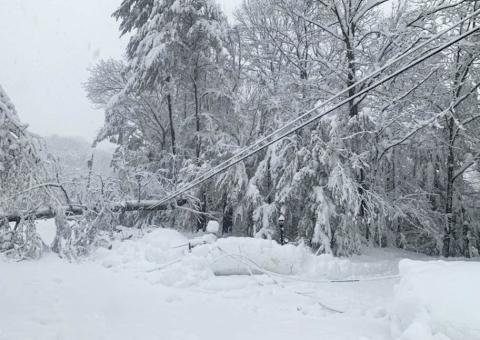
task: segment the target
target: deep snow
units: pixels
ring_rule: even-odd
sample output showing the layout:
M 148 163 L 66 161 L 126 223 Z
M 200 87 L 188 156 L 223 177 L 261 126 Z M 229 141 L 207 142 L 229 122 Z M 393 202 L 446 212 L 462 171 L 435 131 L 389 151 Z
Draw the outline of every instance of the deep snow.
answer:
M 480 339 L 480 313 L 478 309 L 480 305 L 480 262 L 447 262 L 441 261 L 425 262 L 402 260 L 400 266 L 401 281 L 395 290 L 394 299 L 391 312 L 392 326 L 392 334 L 401 336 L 401 340 L 413 340 L 420 339 L 425 340 L 436 339 L 440 340 L 449 339 L 474 340 Z
M 199 239 L 191 240 L 172 230 L 158 229 L 139 238 L 114 242 L 111 250 L 101 249 L 78 263 L 69 263 L 51 254 L 38 261 L 12 262 L 0 257 L 0 339 L 163 339 L 167 340 L 266 339 L 334 339 L 379 340 L 398 339 L 471 340 L 480 339 L 476 309 L 479 304 L 480 264 L 473 262 L 442 262 L 395 250 L 370 250 L 364 255 L 348 259 L 339 259 L 328 256 L 313 256 L 306 247 L 281 246 L 271 241 L 239 238 L 219 239 L 206 235 Z M 398 273 L 398 261 L 403 258 L 413 258 L 417 261 L 402 260 L 400 264 L 401 279 L 388 277 L 384 280 L 343 283 L 318 283 L 323 280 L 390 276 Z M 258 267 L 269 269 L 269 275 L 224 275 L 258 271 Z M 188 242 L 199 244 L 189 253 Z

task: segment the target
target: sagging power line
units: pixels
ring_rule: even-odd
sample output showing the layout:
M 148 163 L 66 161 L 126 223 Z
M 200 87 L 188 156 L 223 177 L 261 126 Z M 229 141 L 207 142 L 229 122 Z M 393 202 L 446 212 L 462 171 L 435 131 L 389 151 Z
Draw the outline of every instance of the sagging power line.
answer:
M 162 205 L 190 190 L 239 163 L 245 159 L 255 154 L 291 134 L 320 119 L 344 105 L 376 88 L 419 64 L 480 30 L 480 27 L 475 27 L 425 54 L 419 57 L 406 66 L 382 79 L 368 86 L 357 93 L 347 98 L 325 111 L 309 117 L 314 113 L 332 103 L 337 99 L 344 95 L 350 90 L 359 86 L 378 75 L 395 64 L 430 44 L 439 38 L 470 19 L 480 14 L 479 9 L 468 16 L 457 22 L 433 36 L 423 43 L 390 61 L 380 68 L 337 94 L 326 101 L 318 105 L 266 136 L 258 140 L 253 144 L 245 148 L 227 160 L 221 163 L 175 191 L 163 199 L 158 201 L 153 207 Z

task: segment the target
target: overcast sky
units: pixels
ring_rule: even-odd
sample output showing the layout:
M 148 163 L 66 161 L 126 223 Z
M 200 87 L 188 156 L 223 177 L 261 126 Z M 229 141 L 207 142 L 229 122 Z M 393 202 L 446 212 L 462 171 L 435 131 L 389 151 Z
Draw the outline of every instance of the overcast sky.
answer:
M 81 84 L 88 78 L 87 69 L 103 58 L 121 58 L 126 42 L 119 39 L 118 26 L 110 15 L 122 0 L 0 0 L 0 83 L 15 104 L 21 120 L 29 125 L 31 131 L 44 136 L 54 134 L 66 136 L 81 136 L 91 141 L 103 122 L 103 112 L 94 109 L 87 99 Z M 229 15 L 242 0 L 218 0 Z

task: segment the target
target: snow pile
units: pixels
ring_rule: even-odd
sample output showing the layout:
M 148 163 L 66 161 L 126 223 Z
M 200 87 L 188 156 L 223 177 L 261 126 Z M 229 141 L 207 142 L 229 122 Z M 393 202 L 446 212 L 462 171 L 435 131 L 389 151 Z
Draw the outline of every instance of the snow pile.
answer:
M 112 249 L 98 249 L 91 257 L 103 266 L 119 272 L 126 270 L 135 271 L 137 277 L 143 278 L 152 283 L 178 287 L 189 286 L 214 275 L 209 268 L 206 259 L 188 255 L 188 247 L 189 241 L 185 236 L 174 230 L 157 228 L 159 229 L 149 230 L 146 234 L 141 237 L 135 235 L 123 241 L 119 240 L 112 243 Z M 209 237 L 205 237 L 201 241 L 203 244 Z
M 93 254 L 92 258 L 103 266 L 117 271 L 132 270 L 137 272 L 137 276 L 143 278 L 152 283 L 180 287 L 189 286 L 217 275 L 246 275 L 260 272 L 258 268 L 280 274 L 298 274 L 305 271 L 305 266 L 312 262 L 313 256 L 307 247 L 288 245 L 282 247 L 274 241 L 249 238 L 240 238 L 232 237 L 217 240 L 215 236 L 207 234 L 190 239 L 176 231 L 168 229 L 155 229 L 141 237 L 133 237 L 112 242 L 112 249 L 99 249 Z
M 142 236 L 133 235 L 133 237 L 129 235 L 125 235 L 124 240 L 117 240 L 112 243 L 112 250 L 101 248 L 96 251 L 93 257 L 101 262 L 102 265 L 109 268 L 146 270 L 152 268 L 152 264 L 158 264 L 171 261 L 183 255 L 183 248 L 171 248 L 176 245 L 188 243 L 187 239 L 179 233 L 173 230 L 167 229 L 156 229 L 146 233 Z
M 252 273 L 260 273 L 259 269 L 270 271 L 275 273 L 288 275 L 293 274 L 297 274 L 305 270 L 305 264 L 309 263 L 312 255 L 309 249 L 302 245 L 298 246 L 290 245 L 280 246 L 276 241 L 242 237 L 230 237 L 217 240 L 217 242 L 198 247 L 193 249 L 192 254 L 209 259 L 211 269 L 217 275 L 246 275 Z
M 220 228 L 220 226 L 218 222 L 216 221 L 209 221 L 207 225 L 206 229 L 208 233 L 217 234 L 219 232 Z
M 283 246 L 272 240 L 242 237 L 230 237 L 219 239 L 204 246 L 193 249 L 192 253 L 198 256 L 208 258 L 210 263 L 210 267 L 216 275 L 237 275 L 258 274 L 264 270 L 278 274 L 287 275 L 297 275 L 307 277 L 311 279 L 346 279 L 397 274 L 397 262 L 390 260 L 370 262 L 356 261 L 349 258 L 339 258 L 328 254 L 314 255 L 308 247 L 303 244 L 295 245 L 288 244 Z
M 391 327 L 394 338 L 401 340 L 445 340 L 449 339 L 474 340 L 480 339 L 480 314 L 478 310 L 480 303 L 480 263 L 472 262 L 447 262 L 441 261 L 423 262 L 407 260 L 402 260 L 399 265 L 402 278 L 395 290 L 394 302 L 391 313 Z
M 281 246 L 276 241 L 242 237 L 233 237 L 217 239 L 213 234 L 201 234 L 193 235 L 189 238 L 174 230 L 157 228 L 142 235 L 130 235 L 128 228 L 120 239 L 112 243 L 112 249 L 98 249 L 91 257 L 103 266 L 119 272 L 125 270 L 135 271 L 136 275 L 152 283 L 178 287 L 191 286 L 214 276 L 259 274 L 263 272 L 271 272 L 276 274 L 301 276 L 315 280 L 330 279 L 344 279 L 377 276 L 395 273 L 396 261 L 365 262 L 339 258 L 328 255 L 315 256 L 308 247 L 302 244 Z

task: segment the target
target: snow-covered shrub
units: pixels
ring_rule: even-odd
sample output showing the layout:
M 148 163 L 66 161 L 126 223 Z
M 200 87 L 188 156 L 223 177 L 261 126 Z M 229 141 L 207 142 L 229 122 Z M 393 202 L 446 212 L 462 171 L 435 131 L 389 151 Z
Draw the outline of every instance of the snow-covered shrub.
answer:
M 29 187 L 38 184 L 35 178 L 42 178 L 42 172 L 41 161 L 38 154 L 39 141 L 35 138 L 26 130 L 27 126 L 21 123 L 14 106 L 0 85 L 0 192 L 0 214 L 27 208 L 32 206 L 31 197 L 29 197 L 32 193 L 28 191 Z M 34 198 L 40 201 L 43 196 L 39 195 Z M 25 189 L 25 194 L 20 196 Z M 38 192 L 32 194 L 38 195 Z M 42 202 L 35 202 L 38 204 Z
M 67 218 L 63 209 L 58 209 L 55 217 L 56 233 L 52 245 L 52 250 L 62 256 L 72 259 L 87 255 L 98 248 L 110 248 L 112 240 L 116 238 L 121 231 L 114 228 L 115 224 L 119 217 L 109 212 L 104 209 L 99 212 L 91 211 L 86 210 L 82 216 L 73 217 Z
M 39 259 L 44 253 L 48 251 L 48 246 L 43 241 L 36 231 L 35 222 L 31 220 L 22 220 L 18 223 L 12 223 L 10 224 L 6 223 L 0 226 L 0 252 L 11 258 L 18 259 Z
M 41 142 L 27 131 L 27 126 L 21 123 L 14 106 L 0 85 L 0 216 L 7 214 L 19 214 L 19 212 L 34 209 L 49 199 L 51 193 L 44 187 L 36 188 L 47 176 L 40 156 Z M 19 215 L 14 223 L 10 224 L 7 220 L 0 220 L 0 252 L 6 252 L 10 255 L 19 258 L 38 258 L 46 248 L 35 230 L 35 223 L 26 217 Z

